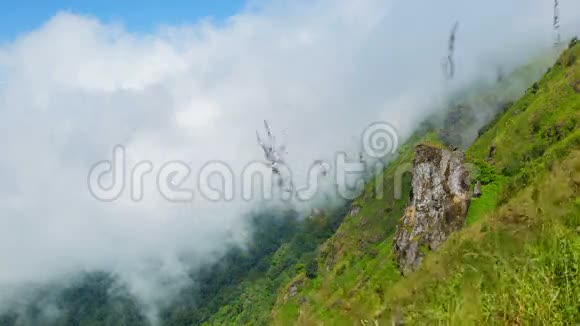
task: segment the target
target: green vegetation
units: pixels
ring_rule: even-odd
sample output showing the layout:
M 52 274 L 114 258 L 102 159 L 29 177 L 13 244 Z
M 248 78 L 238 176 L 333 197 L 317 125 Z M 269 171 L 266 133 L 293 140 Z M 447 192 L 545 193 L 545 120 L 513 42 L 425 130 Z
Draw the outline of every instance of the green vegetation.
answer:
M 191 286 L 183 290 L 161 313 L 160 323 L 170 325 L 291 324 L 362 325 L 389 324 L 394 320 L 413 325 L 434 324 L 574 324 L 580 322 L 580 129 L 580 44 L 574 39 L 552 68 L 515 102 L 516 81 L 539 75 L 537 65 L 526 66 L 496 85 L 454 97 L 446 116 L 423 124 L 420 129 L 399 151 L 398 155 L 381 174 L 368 182 L 362 194 L 351 203 L 343 203 L 300 221 L 292 210 L 274 216 L 268 210 L 252 213 L 255 231 L 248 249 L 232 248 L 219 263 L 191 272 Z M 481 182 L 482 197 L 472 199 L 465 228 L 453 235 L 435 252 L 425 251 L 426 257 L 420 269 L 407 277 L 402 277 L 393 258 L 392 241 L 396 226 L 409 201 L 414 146 L 421 142 L 466 148 L 466 160 L 478 168 L 474 182 Z M 41 324 L 72 325 L 141 325 L 147 322 L 136 304 L 114 278 L 104 273 L 93 273 L 62 289 L 46 289 L 20 314 L 13 313 L 0 316 L 0 325 Z M 497 115 L 484 117 L 491 122 L 480 129 L 471 128 L 482 115 L 476 109 L 493 105 Z M 62 313 L 49 320 L 43 310 L 49 300 Z M 396 192 L 396 183 L 401 185 L 399 197 Z
M 275 301 L 278 288 L 297 274 L 304 273 L 314 278 L 317 272 L 316 251 L 319 245 L 331 236 L 340 224 L 347 211 L 348 205 L 340 202 L 335 208 L 329 207 L 323 214 L 300 220 L 294 210 L 273 215 L 269 209 L 251 214 L 253 227 L 252 241 L 245 250 L 234 246 L 217 264 L 191 271 L 190 286 L 180 292 L 160 314 L 160 323 L 169 325 L 228 324 L 266 324 Z M 87 275 L 64 287 L 57 285 L 34 293 L 29 303 L 17 311 L 0 315 L 0 326 L 23 325 L 139 325 L 149 324 L 149 320 L 143 315 L 142 309 L 113 276 L 100 272 Z
M 472 198 L 471 205 L 470 205 L 466 221 L 467 225 L 471 225 L 482 217 L 492 212 L 496 207 L 501 187 L 501 182 L 498 181 L 482 186 L 481 190 L 482 194 L 480 198 Z
M 288 298 L 282 290 L 271 318 L 277 324 L 346 323 L 390 324 L 394 318 L 410 324 L 495 324 L 572 324 L 580 321 L 580 198 L 580 146 L 577 122 L 580 117 L 580 95 L 572 87 L 580 78 L 580 64 L 571 59 L 580 56 L 580 45 L 574 44 L 545 76 L 530 88 L 520 100 L 510 105 L 490 124 L 480 131 L 480 136 L 466 152 L 467 159 L 478 167 L 480 172 L 476 179 L 482 183 L 482 197 L 473 200 L 468 215 L 466 228 L 452 236 L 437 252 L 429 253 L 421 269 L 406 278 L 399 276 L 392 259 L 391 242 L 392 227 L 387 216 L 381 217 L 385 239 L 361 251 L 356 244 L 364 232 L 353 226 L 354 220 L 348 217 L 332 239 L 340 239 L 341 258 L 335 261 L 335 266 L 312 281 L 304 283 L 295 298 Z M 360 216 L 364 216 L 364 207 L 381 205 L 370 200 L 363 200 Z M 287 306 L 294 306 L 294 315 L 283 313 Z M 393 210 L 393 220 L 401 216 L 401 210 Z
M 55 286 L 38 289 L 36 297 L 26 306 L 24 314 L 10 313 L 0 316 L 0 325 L 115 325 L 141 325 L 147 322 L 139 306 L 130 296 L 127 290 L 107 273 L 99 272 L 93 272 L 81 276 L 62 287 Z
M 450 238 L 440 250 L 428 258 L 420 270 L 394 287 L 388 296 L 389 300 L 377 318 L 386 319 L 398 312 L 411 324 L 451 323 L 570 324 L 579 320 L 580 268 L 580 240 L 576 229 L 579 224 L 578 187 L 570 184 L 570 175 L 575 180 L 580 180 L 580 151 L 575 151 L 565 160 L 555 165 L 553 170 L 544 174 L 541 180 L 514 195 L 508 203 L 463 231 Z
M 254 214 L 254 227 L 253 242 L 247 251 L 235 248 L 218 264 L 192 274 L 193 286 L 185 290 L 163 314 L 163 323 L 173 325 L 186 325 L 205 324 L 209 325 L 238 324 L 266 324 L 269 318 L 269 313 L 276 299 L 276 294 L 279 287 L 297 274 L 305 274 L 315 278 L 317 272 L 315 251 L 320 244 L 333 234 L 346 213 L 346 205 L 339 206 L 320 215 L 310 217 L 303 221 L 298 220 L 296 213 L 291 211 L 281 217 L 272 216 L 264 212 Z

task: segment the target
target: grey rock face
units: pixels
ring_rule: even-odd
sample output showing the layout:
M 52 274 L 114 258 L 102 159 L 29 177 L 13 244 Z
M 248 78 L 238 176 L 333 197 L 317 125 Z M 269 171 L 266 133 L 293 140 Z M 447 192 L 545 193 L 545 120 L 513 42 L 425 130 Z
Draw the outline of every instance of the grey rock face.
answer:
M 473 197 L 475 198 L 477 198 L 481 197 L 482 194 L 481 189 L 482 185 L 480 181 L 477 181 L 477 182 L 474 188 Z
M 405 274 L 416 269 L 420 264 L 426 250 L 436 250 L 447 238 L 451 233 L 463 227 L 470 202 L 469 172 L 463 164 L 464 156 L 462 152 L 449 150 L 430 145 L 421 144 L 416 147 L 412 176 L 412 188 L 413 194 L 405 213 L 398 226 L 394 239 L 394 250 L 401 272 Z

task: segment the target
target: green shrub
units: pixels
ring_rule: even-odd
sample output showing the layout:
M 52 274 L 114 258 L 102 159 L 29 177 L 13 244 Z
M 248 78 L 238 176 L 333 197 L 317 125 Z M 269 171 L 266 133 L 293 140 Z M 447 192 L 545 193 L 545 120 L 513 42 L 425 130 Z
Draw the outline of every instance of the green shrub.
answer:
M 573 37 L 570 42 L 569 45 L 569 49 L 570 49 L 575 46 L 578 42 L 578 40 L 579 42 L 578 37 Z
M 474 164 L 476 165 L 478 169 L 479 169 L 478 174 L 475 178 L 475 180 L 479 181 L 484 185 L 492 183 L 495 181 L 497 177 L 495 169 L 492 165 L 487 162 L 483 160 L 477 160 Z
M 303 263 L 299 263 L 295 265 L 295 272 L 296 274 L 300 274 L 306 271 L 306 267 Z
M 312 259 L 306 266 L 306 276 L 311 279 L 313 279 L 317 277 L 318 273 L 318 262 L 316 259 Z

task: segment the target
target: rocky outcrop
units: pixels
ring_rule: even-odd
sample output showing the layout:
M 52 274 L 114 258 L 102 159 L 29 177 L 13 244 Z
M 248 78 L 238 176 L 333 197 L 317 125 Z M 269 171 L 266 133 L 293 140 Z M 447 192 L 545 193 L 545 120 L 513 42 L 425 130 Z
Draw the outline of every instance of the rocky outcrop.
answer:
M 496 150 L 496 146 L 492 144 L 489 150 L 489 153 L 487 159 L 488 161 L 494 158 Z
M 473 194 L 473 198 L 477 198 L 481 197 L 482 194 L 481 189 L 482 185 L 481 181 L 477 181 L 477 182 L 474 188 Z
M 299 293 L 301 287 L 304 282 L 305 278 L 301 275 L 294 280 L 290 283 L 288 287 L 287 292 L 284 296 L 284 301 L 286 301 L 291 298 L 295 296 Z
M 394 239 L 394 251 L 400 269 L 403 274 L 415 270 L 420 264 L 426 250 L 436 250 L 447 238 L 451 233 L 463 227 L 470 202 L 469 172 L 463 164 L 464 156 L 461 151 L 452 151 L 433 145 L 420 144 L 415 148 L 415 158 L 412 173 L 412 195 L 407 209 L 398 226 Z
M 573 88 L 576 93 L 580 93 L 580 81 L 575 81 L 577 82 L 574 82 L 570 84 L 572 88 Z

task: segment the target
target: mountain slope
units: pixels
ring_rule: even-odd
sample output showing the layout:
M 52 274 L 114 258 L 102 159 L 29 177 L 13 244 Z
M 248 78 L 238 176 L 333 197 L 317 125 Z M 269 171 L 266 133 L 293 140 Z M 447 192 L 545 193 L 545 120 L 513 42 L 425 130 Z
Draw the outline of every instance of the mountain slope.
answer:
M 347 217 L 335 235 L 320 248 L 321 272 L 314 280 L 300 275 L 281 290 L 271 316 L 274 324 L 317 324 L 390 323 L 394 320 L 411 324 L 454 323 L 533 323 L 558 324 L 580 322 L 580 228 L 580 133 L 577 122 L 580 118 L 580 95 L 574 88 L 580 80 L 580 46 L 574 40 L 555 65 L 517 101 L 481 132 L 481 136 L 466 151 L 468 160 L 479 167 L 478 181 L 482 183 L 482 197 L 473 199 L 468 215 L 468 227 L 455 234 L 437 251 L 428 254 L 421 268 L 406 278 L 401 277 L 393 260 L 392 237 L 396 220 L 401 217 L 405 198 L 393 203 L 366 198 L 370 189 L 357 201 L 361 208 L 358 215 Z M 392 163 L 384 174 L 392 176 L 397 167 L 411 160 L 409 148 L 404 148 L 398 160 Z M 384 214 L 380 210 L 390 206 L 395 209 Z M 373 242 L 372 234 L 381 234 Z
M 580 44 L 573 43 L 553 67 L 518 100 L 512 103 L 527 85 L 544 74 L 544 59 L 520 69 L 495 85 L 478 85 L 453 96 L 446 115 L 431 117 L 399 150 L 398 155 L 381 174 L 366 184 L 363 194 L 352 202 L 339 202 L 303 220 L 294 212 L 263 209 L 252 213 L 254 224 L 252 240 L 245 249 L 232 248 L 218 264 L 190 271 L 190 284 L 160 310 L 159 324 L 178 325 L 270 324 L 381 324 L 402 321 L 411 324 L 456 323 L 525 323 L 568 324 L 579 322 L 580 220 L 580 135 L 578 126 L 580 105 Z M 472 199 L 465 228 L 454 234 L 435 252 L 429 252 L 418 271 L 402 277 L 393 255 L 393 235 L 409 201 L 411 190 L 411 171 L 415 146 L 420 143 L 466 148 L 466 159 L 478 168 L 476 180 L 481 183 L 482 197 Z M 137 300 L 118 284 L 113 275 L 95 273 L 64 286 L 44 291 L 19 310 L 0 316 L 0 325 L 44 324 L 49 325 L 137 325 L 150 324 Z M 42 311 L 49 300 L 50 314 Z M 493 120 L 480 130 L 481 121 Z

